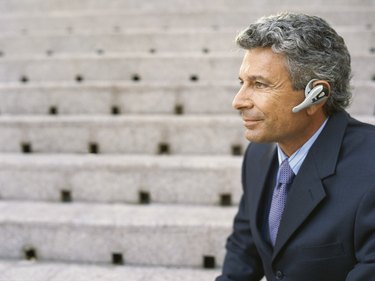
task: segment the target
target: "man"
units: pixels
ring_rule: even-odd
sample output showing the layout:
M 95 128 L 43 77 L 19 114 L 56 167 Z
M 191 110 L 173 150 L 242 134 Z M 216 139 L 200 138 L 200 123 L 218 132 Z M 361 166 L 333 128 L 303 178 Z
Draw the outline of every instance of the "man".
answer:
M 227 250 L 222 273 L 215 281 L 258 281 L 265 275 L 267 280 L 310 281 L 375 281 L 375 127 L 355 120 L 345 112 L 351 97 L 349 86 L 350 76 L 350 56 L 343 40 L 323 19 L 306 15 L 286 13 L 261 19 L 238 35 L 236 40 L 239 46 L 246 50 L 240 70 L 239 76 L 242 86 L 233 101 L 233 106 L 241 112 L 247 140 L 251 141 L 244 158 L 242 174 L 243 194 L 234 223 L 233 231 L 227 241 Z

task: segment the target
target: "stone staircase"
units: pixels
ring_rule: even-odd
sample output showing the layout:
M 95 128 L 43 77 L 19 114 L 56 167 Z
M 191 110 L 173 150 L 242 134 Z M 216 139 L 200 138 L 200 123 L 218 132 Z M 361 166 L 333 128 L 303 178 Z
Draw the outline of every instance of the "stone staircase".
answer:
M 60 280 L 91 281 L 165 281 L 214 280 L 220 271 L 225 251 L 224 247 L 241 194 L 240 175 L 242 156 L 247 144 L 239 117 L 231 107 L 232 100 L 239 87 L 237 76 L 243 53 L 233 44 L 236 33 L 261 16 L 284 10 L 300 11 L 324 17 L 342 34 L 352 54 L 354 99 L 349 112 L 362 120 L 375 124 L 375 4 L 373 0 L 342 0 L 303 2 L 295 0 L 279 1 L 172 0 L 154 1 L 85 0 L 81 1 L 65 0 L 2 0 L 0 6 L 0 281 L 56 281 Z

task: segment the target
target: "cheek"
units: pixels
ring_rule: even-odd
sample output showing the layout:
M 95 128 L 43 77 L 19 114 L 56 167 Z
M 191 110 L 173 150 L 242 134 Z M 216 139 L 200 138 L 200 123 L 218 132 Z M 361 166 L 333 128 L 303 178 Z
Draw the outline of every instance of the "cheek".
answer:
M 277 100 L 273 98 L 265 96 L 260 96 L 255 99 L 254 98 L 254 103 L 259 110 L 263 112 L 263 113 L 268 119 L 272 119 L 276 120 L 281 119 L 286 116 L 286 109 L 284 105 Z
M 254 94 L 252 99 L 254 104 L 257 109 L 262 112 L 268 121 L 276 123 L 275 126 L 284 126 L 289 127 L 290 123 L 296 122 L 296 113 L 292 112 L 293 107 L 299 103 L 295 99 L 287 98 L 286 95 L 271 93 L 263 92 L 265 93 Z
M 258 110 L 262 112 L 266 115 L 271 114 L 274 108 L 275 110 L 278 106 L 278 105 L 277 101 L 276 101 L 265 94 L 263 95 L 259 94 L 257 95 L 253 95 L 252 100 L 254 105 Z
M 288 101 L 280 94 L 276 92 L 271 90 L 267 91 L 263 90 L 264 91 L 256 90 L 252 97 L 254 102 L 255 103 L 259 105 L 259 107 L 269 108 L 273 108 L 278 106 L 279 105 L 283 104 L 285 105 Z
M 295 115 L 289 107 L 282 104 L 273 104 L 275 105 L 265 107 L 263 112 L 266 118 L 267 123 L 269 128 L 271 128 L 271 130 L 280 131 L 289 131 L 290 128 L 293 127 L 296 122 L 296 116 Z

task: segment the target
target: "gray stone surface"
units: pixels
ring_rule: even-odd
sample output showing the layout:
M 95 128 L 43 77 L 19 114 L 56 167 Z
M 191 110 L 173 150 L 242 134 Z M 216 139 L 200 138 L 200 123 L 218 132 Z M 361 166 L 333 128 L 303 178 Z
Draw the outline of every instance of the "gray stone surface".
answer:
M 373 25 L 375 20 L 373 14 L 375 9 L 373 4 L 362 5 L 347 7 L 341 5 L 323 9 L 319 5 L 314 7 L 310 5 L 294 6 L 286 5 L 280 6 L 276 4 L 281 2 L 276 0 L 273 5 L 266 8 L 254 9 L 254 5 L 248 8 L 238 7 L 232 7 L 228 9 L 216 11 L 189 11 L 180 7 L 177 11 L 171 12 L 155 9 L 143 12 L 138 10 L 134 11 L 121 9 L 117 10 L 104 9 L 80 11 L 58 12 L 47 14 L 39 7 L 33 4 L 32 5 L 39 8 L 39 12 L 33 14 L 29 11 L 15 14 L 8 13 L 0 18 L 0 31 L 4 33 L 19 34 L 35 34 L 47 32 L 49 33 L 53 30 L 60 32 L 65 32 L 71 34 L 77 32 L 93 30 L 104 32 L 117 32 L 134 28 L 137 29 L 164 29 L 187 28 L 192 29 L 201 28 L 214 30 L 230 28 L 242 29 L 260 17 L 269 14 L 287 10 L 297 12 L 301 11 L 311 14 L 316 14 L 326 19 L 334 26 L 353 26 L 365 28 L 370 25 Z M 252 2 L 247 2 L 251 5 Z
M 1 1 L 0 11 L 11 13 L 24 12 L 33 13 L 40 13 L 40 10 L 49 12 L 64 11 L 75 11 L 98 10 L 119 10 L 156 11 L 154 10 L 173 12 L 184 10 L 191 11 L 210 11 L 225 10 L 230 8 L 234 8 L 232 4 L 224 0 L 196 0 L 187 2 L 182 0 L 151 1 L 149 0 L 141 1 L 129 0 L 125 1 L 111 0 L 86 0 L 77 2 L 70 0 L 68 1 L 54 0 L 46 2 L 42 0 L 29 1 L 25 0 L 16 2 L 9 0 Z M 332 8 L 348 7 L 369 6 L 373 5 L 373 1 L 369 0 L 333 0 L 328 3 L 323 0 L 317 0 L 313 2 L 309 2 L 294 0 L 287 0 L 281 1 L 269 0 L 255 3 L 244 0 L 237 0 L 235 8 L 239 8 L 257 10 L 265 10 L 284 9 L 292 7 L 312 7 L 319 8 L 322 6 Z
M 116 117 L 106 116 L 65 116 L 53 117 L 41 116 L 18 116 L 4 117 L 0 119 L 0 132 L 3 137 L 0 141 L 0 152 L 20 152 L 21 143 L 31 143 L 33 152 L 40 153 L 89 153 L 89 143 L 97 143 L 99 147 L 99 153 L 159 154 L 159 145 L 165 143 L 169 145 L 170 154 L 223 154 L 228 155 L 232 153 L 232 145 L 239 145 L 246 146 L 247 141 L 244 137 L 244 132 L 239 116 L 182 116 L 178 118 L 171 116 L 135 116 Z
M 0 280 L 5 281 L 64 281 L 68 280 L 75 281 L 121 281 L 125 280 L 130 281 L 195 281 L 212 281 L 219 274 L 219 270 L 215 269 L 206 270 L 202 269 L 190 268 L 144 267 L 114 266 L 76 264 L 50 263 L 22 261 L 12 261 L 2 260 L 0 263 Z
M 94 55 L 59 57 L 54 57 L 48 58 L 41 56 L 32 58 L 28 57 L 9 58 L 5 57 L 0 61 L 0 78 L 2 82 L 12 82 L 19 81 L 22 76 L 28 77 L 30 83 L 42 81 L 75 81 L 77 75 L 81 75 L 85 81 L 132 81 L 134 75 L 138 75 L 140 79 L 139 83 L 147 83 L 161 81 L 171 83 L 178 83 L 190 81 L 190 77 L 194 75 L 198 76 L 200 81 L 206 82 L 216 80 L 229 80 L 236 81 L 238 74 L 238 66 L 241 62 L 241 58 L 240 54 L 219 56 L 212 55 L 185 55 L 183 56 L 174 54 L 164 55 L 155 55 L 151 54 L 137 55 L 124 55 L 126 54 L 101 57 Z
M 353 86 L 353 93 L 352 102 L 348 109 L 349 113 L 360 115 L 375 115 L 375 84 L 373 81 L 367 82 L 363 81 L 362 83 L 358 83 Z
M 2 154 L 0 158 L 0 198 L 8 200 L 44 200 L 57 202 L 61 201 L 61 191 L 66 190 L 71 192 L 72 201 L 98 202 L 109 203 L 140 203 L 139 192 L 149 192 L 151 203 L 219 205 L 221 194 L 230 194 L 232 198 L 232 204 L 238 204 L 241 191 L 240 174 L 242 157 L 220 156 L 214 157 L 192 156 L 188 157 L 170 156 L 165 157 L 141 155 L 129 156 L 103 155 L 99 156 L 91 155 L 84 156 L 72 155 L 31 155 L 27 156 Z
M 117 204 L 112 205 L 92 204 L 67 204 L 0 202 L 0 241 L 8 241 L 0 244 L 0 257 L 22 259 L 24 249 L 31 247 L 37 251 L 38 258 L 43 261 L 56 260 L 73 262 L 100 263 L 111 264 L 112 253 L 122 253 L 126 265 L 194 266 L 202 268 L 204 256 L 216 256 L 217 265 L 221 265 L 224 253 L 224 243 L 230 231 L 232 219 L 236 211 L 236 207 L 229 208 L 181 205 L 177 206 L 158 205 L 140 206 Z M 178 248 L 178 255 L 174 254 Z

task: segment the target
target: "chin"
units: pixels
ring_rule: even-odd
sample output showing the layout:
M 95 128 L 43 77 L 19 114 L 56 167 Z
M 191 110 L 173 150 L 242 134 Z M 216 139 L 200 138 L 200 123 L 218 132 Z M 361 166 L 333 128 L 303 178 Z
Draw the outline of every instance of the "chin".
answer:
M 255 135 L 252 133 L 246 132 L 245 135 L 246 139 L 251 142 L 259 143 L 262 142 L 262 138 L 259 138 L 261 137 Z
M 252 130 L 253 131 L 247 130 L 246 129 L 245 135 L 246 139 L 251 142 L 258 143 L 269 143 L 274 141 L 272 140 L 267 139 L 267 137 L 261 134 L 257 133 L 256 133 Z

